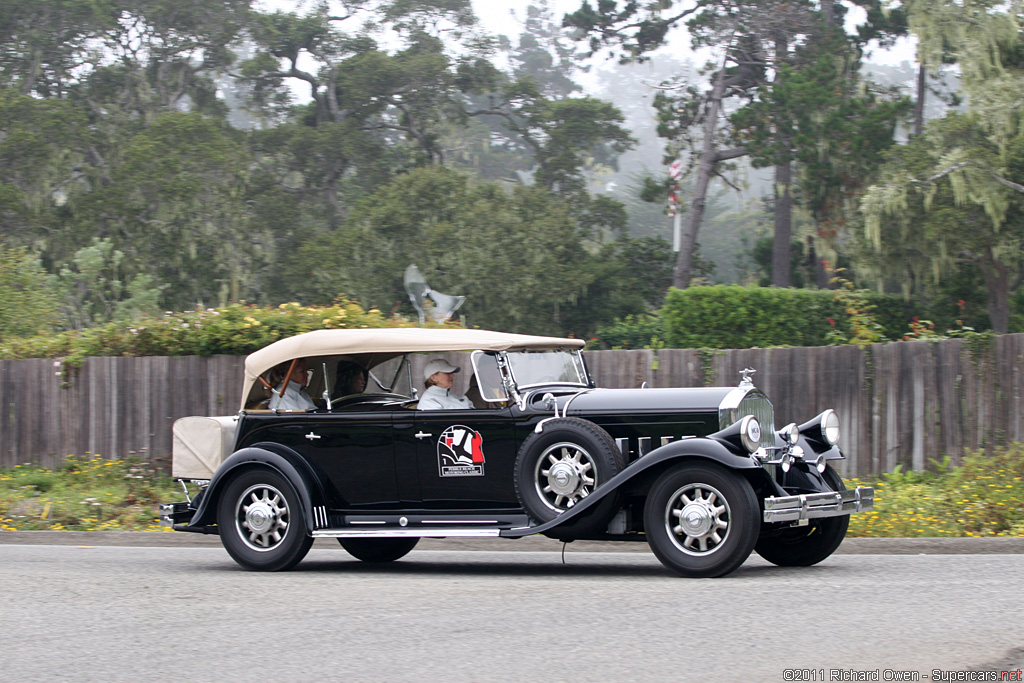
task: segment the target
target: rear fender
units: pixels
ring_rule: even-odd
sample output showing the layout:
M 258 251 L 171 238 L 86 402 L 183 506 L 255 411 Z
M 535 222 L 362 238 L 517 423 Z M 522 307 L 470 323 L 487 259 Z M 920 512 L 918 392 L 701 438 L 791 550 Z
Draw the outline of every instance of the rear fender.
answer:
M 202 527 L 215 523 L 217 507 L 222 492 L 235 473 L 253 467 L 265 467 L 276 471 L 289 481 L 299 496 L 301 509 L 308 529 L 313 530 L 327 527 L 326 496 L 318 479 L 309 469 L 304 460 L 292 450 L 278 444 L 262 443 L 239 450 L 224 460 L 212 478 L 189 525 L 193 527 Z

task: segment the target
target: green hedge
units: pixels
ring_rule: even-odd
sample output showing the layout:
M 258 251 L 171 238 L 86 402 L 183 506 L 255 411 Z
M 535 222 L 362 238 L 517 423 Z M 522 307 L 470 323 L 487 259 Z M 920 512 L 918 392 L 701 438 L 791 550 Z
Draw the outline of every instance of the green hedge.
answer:
M 365 310 L 356 303 L 342 300 L 331 306 L 319 307 L 288 303 L 270 309 L 236 304 L 222 308 L 173 313 L 122 323 L 111 323 L 97 327 L 51 335 L 4 340 L 0 347 L 0 359 L 41 358 L 62 358 L 67 365 L 75 365 L 88 356 L 119 356 L 246 355 L 282 338 L 318 329 L 344 328 L 409 327 L 414 323 L 398 317 L 387 317 L 375 309 Z
M 727 349 L 782 346 L 819 346 L 837 343 L 838 338 L 849 339 L 851 335 L 851 316 L 849 303 L 837 298 L 837 291 L 747 287 L 735 285 L 720 285 L 684 289 L 670 289 L 659 315 L 664 342 L 668 348 L 706 348 Z M 870 313 L 884 338 L 891 340 L 903 337 L 913 316 L 910 306 L 899 297 L 857 292 L 871 308 Z M 627 335 L 620 329 L 617 336 L 624 339 Z

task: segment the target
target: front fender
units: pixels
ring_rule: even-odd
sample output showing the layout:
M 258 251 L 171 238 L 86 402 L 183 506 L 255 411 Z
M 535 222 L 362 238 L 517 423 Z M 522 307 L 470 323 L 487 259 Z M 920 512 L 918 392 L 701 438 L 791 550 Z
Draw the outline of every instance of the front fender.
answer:
M 624 488 L 644 488 L 662 471 L 680 462 L 698 460 L 716 462 L 731 470 L 738 470 L 758 490 L 768 490 L 773 493 L 786 493 L 778 488 L 761 465 L 750 456 L 737 454 L 722 442 L 713 438 L 686 438 L 657 448 L 629 464 L 622 471 L 580 502 L 554 519 L 541 525 L 503 530 L 499 535 L 507 537 L 519 537 L 539 533 L 544 533 L 571 522 L 576 518 L 583 515 L 605 497 Z
M 311 472 L 303 459 L 291 449 L 278 444 L 260 443 L 240 450 L 225 459 L 212 478 L 188 527 L 199 528 L 215 523 L 217 503 L 223 490 L 233 474 L 241 469 L 255 465 L 271 468 L 286 478 L 297 492 L 303 516 L 308 529 L 313 530 L 328 526 L 325 504 L 326 497 L 319 479 Z

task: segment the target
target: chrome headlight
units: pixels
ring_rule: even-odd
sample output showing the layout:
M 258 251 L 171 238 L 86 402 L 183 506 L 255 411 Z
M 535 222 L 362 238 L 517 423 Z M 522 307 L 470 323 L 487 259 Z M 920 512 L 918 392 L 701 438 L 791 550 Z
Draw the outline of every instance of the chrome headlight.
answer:
M 743 447 L 751 453 L 755 452 L 760 447 L 761 433 L 761 426 L 757 419 L 751 415 L 743 417 L 740 423 L 740 436 Z
M 822 416 L 821 427 L 821 432 L 826 442 L 833 446 L 837 444 L 840 436 L 840 423 L 837 413 L 833 410 L 829 409 L 824 412 Z
M 796 446 L 799 440 L 800 431 L 798 427 L 795 423 L 791 423 L 779 430 L 778 434 L 785 442 L 791 446 Z
M 827 409 L 813 419 L 799 426 L 799 431 L 808 439 L 829 447 L 836 446 L 840 437 L 840 423 L 837 413 L 831 409 Z

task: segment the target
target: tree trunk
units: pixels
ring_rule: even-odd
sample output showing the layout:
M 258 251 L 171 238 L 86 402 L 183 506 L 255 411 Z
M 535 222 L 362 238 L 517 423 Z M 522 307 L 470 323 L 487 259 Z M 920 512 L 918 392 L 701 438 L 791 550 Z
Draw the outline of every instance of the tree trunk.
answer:
M 1009 312 L 1009 295 L 1011 288 L 1009 268 L 997 259 L 993 253 L 991 247 L 986 247 L 982 254 L 981 268 L 988 296 L 988 312 L 993 331 L 1002 334 L 1008 332 Z
M 914 108 L 913 127 L 913 135 L 918 136 L 922 134 L 924 119 L 924 108 L 926 92 L 926 70 L 924 65 L 920 64 L 918 69 L 916 95 L 916 99 Z
M 791 192 L 792 170 L 792 162 L 776 164 L 775 172 L 774 234 L 772 256 L 772 286 L 787 288 L 791 286 L 791 248 L 792 226 L 792 197 Z
M 774 196 L 774 225 L 771 281 L 773 286 L 787 288 L 791 286 L 791 248 L 792 224 L 792 162 L 788 157 L 791 141 L 784 122 L 776 125 L 777 146 L 785 156 L 783 160 L 776 161 L 775 169 Z M 788 61 L 788 41 L 785 35 L 776 35 L 774 42 L 776 64 L 780 65 Z M 828 13 L 833 9 L 828 5 Z M 826 20 L 830 19 L 826 12 Z
M 833 0 L 823 0 L 820 2 L 821 12 L 827 25 L 831 27 L 836 27 L 838 24 Z
M 685 226 L 673 274 L 672 286 L 682 289 L 688 288 L 692 277 L 693 257 L 705 207 L 707 191 L 719 160 L 715 146 L 714 135 L 721 104 L 725 91 L 725 71 L 724 62 L 717 75 L 708 101 L 703 130 L 702 151 Z

